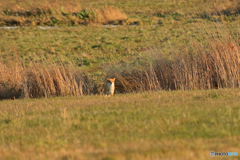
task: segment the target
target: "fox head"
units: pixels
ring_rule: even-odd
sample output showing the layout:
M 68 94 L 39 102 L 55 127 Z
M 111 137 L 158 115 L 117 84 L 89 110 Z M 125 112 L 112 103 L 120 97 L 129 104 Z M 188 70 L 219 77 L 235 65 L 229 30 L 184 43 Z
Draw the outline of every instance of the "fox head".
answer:
M 107 81 L 110 83 L 114 83 L 115 79 L 116 78 L 111 79 L 107 78 Z

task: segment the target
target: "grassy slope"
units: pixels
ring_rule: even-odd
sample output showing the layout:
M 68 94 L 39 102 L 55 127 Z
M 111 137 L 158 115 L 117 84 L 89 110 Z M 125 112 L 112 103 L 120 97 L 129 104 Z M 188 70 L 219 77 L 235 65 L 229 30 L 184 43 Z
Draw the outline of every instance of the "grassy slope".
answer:
M 239 106 L 240 94 L 240 89 L 219 89 L 221 90 L 195 91 L 153 92 L 145 93 L 117 95 L 111 98 L 100 96 L 68 97 L 62 98 L 2 101 L 0 108 L 0 154 L 3 159 L 97 159 L 189 159 L 209 159 L 210 151 L 223 152 L 240 152 L 240 147 L 239 143 L 240 137 L 239 118 L 240 110 Z
M 76 66 L 81 66 L 82 68 L 99 69 L 103 69 L 105 64 L 115 64 L 121 62 L 137 64 L 142 63 L 140 59 L 144 62 L 152 48 L 157 48 L 162 52 L 168 54 L 181 51 L 186 52 L 186 49 L 191 49 L 193 46 L 195 41 L 200 41 L 203 45 L 208 43 L 213 38 L 224 40 L 228 40 L 230 34 L 234 40 L 239 33 L 236 22 L 228 23 L 229 24 L 197 22 L 198 23 L 188 23 L 180 25 L 176 24 L 170 24 L 162 26 L 125 26 L 114 28 L 107 28 L 90 26 L 88 27 L 64 28 L 46 30 L 42 30 L 38 28 L 34 28 L 13 30 L 0 30 L 0 54 L 2 59 L 7 60 L 12 57 L 17 57 L 29 64 L 29 61 L 39 62 L 40 60 L 45 58 L 48 62 L 55 62 L 60 60 L 66 63 L 72 63 Z
M 230 3 L 221 0 L 216 2 L 195 0 L 191 1 L 151 1 L 151 2 L 139 0 L 127 1 L 123 0 L 117 1 L 111 1 L 107 0 L 103 1 L 93 0 L 89 1 L 71 1 L 71 5 L 75 3 L 81 5 L 81 8 L 100 8 L 106 5 L 114 6 L 127 14 L 129 22 L 134 18 L 140 21 L 141 26 L 123 26 L 115 28 L 105 28 L 93 26 L 80 26 L 76 28 L 68 28 L 62 27 L 58 29 L 42 30 L 35 27 L 33 28 L 13 30 L 0 30 L 0 57 L 6 61 L 13 56 L 19 58 L 29 64 L 29 61 L 41 61 L 44 57 L 46 61 L 55 62 L 60 60 L 67 63 L 73 62 L 75 66 L 80 66 L 86 69 L 102 71 L 110 64 L 122 63 L 133 64 L 135 67 L 138 63 L 143 64 L 139 60 L 144 62 L 149 53 L 150 48 L 159 48 L 161 52 L 168 54 L 181 51 L 185 52 L 193 47 L 194 41 L 198 41 L 205 45 L 213 38 L 221 40 L 228 40 L 230 35 L 235 40 L 239 33 L 238 22 L 239 16 L 210 16 L 210 19 L 199 16 L 200 12 L 202 14 L 207 10 L 209 15 L 212 12 L 226 8 Z M 1 4 L 0 8 L 4 9 L 6 7 L 11 8 L 12 3 L 16 3 L 22 8 L 27 10 L 27 8 L 46 4 L 60 7 L 61 5 L 68 6 L 66 1 L 62 0 L 62 2 L 47 0 L 39 4 L 29 0 L 26 0 L 26 4 L 13 1 L 9 1 Z M 208 21 L 215 19 L 217 22 Z

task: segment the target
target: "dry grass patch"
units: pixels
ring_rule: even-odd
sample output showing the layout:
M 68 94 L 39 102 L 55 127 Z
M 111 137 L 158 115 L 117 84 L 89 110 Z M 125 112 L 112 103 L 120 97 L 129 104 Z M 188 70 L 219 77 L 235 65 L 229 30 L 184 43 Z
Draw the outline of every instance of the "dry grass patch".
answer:
M 239 18 L 236 17 L 239 15 L 240 11 L 240 1 L 238 0 L 228 0 L 224 1 L 205 1 L 210 4 L 212 5 L 207 6 L 203 6 L 204 9 L 205 7 L 204 11 L 201 11 L 199 15 L 200 15 L 201 18 L 208 19 L 214 21 L 233 21 Z
M 128 18 L 127 17 L 124 13 L 121 12 L 117 9 L 110 7 L 105 6 L 104 8 L 97 10 L 96 11 L 96 17 L 97 15 L 96 22 L 98 23 L 107 24 L 115 22 L 116 23 L 121 23 Z
M 15 61 L 12 62 L 7 65 L 3 64 L 5 63 L 0 62 L 0 99 L 7 98 L 7 99 L 15 97 L 17 98 L 21 96 L 22 82 L 24 81 L 23 76 L 24 72 L 24 68 L 23 67 L 19 67 L 19 64 Z
M 239 14 L 240 12 L 240 2 L 239 0 L 235 1 L 234 1 L 227 0 L 227 1 L 222 2 L 224 3 L 214 3 L 212 9 L 212 14 L 216 14 L 220 15 L 222 14 L 226 15 Z
M 13 0 L 9 0 L 11 1 L 7 1 L 1 2 L 0 7 L 1 10 L 4 11 L 9 12 L 9 14 L 15 14 L 26 15 L 27 12 L 31 13 L 35 13 L 35 15 L 39 14 L 41 12 L 39 11 L 45 12 L 53 10 L 63 10 L 73 12 L 75 12 L 81 9 L 81 4 L 73 0 L 60 0 L 62 1 L 54 0 L 35 1 L 24 0 L 21 2 L 20 2 Z
M 240 58 L 239 47 L 236 43 L 230 42 L 225 44 L 219 41 L 215 41 L 210 43 L 209 42 L 208 50 L 199 44 L 195 44 L 196 50 L 192 52 L 182 53 L 176 53 L 170 58 L 168 57 L 160 51 L 156 51 L 155 59 L 155 65 L 143 70 L 125 71 L 116 74 L 117 80 L 116 89 L 120 89 L 120 92 L 127 92 L 153 90 L 188 90 L 199 89 L 230 88 L 236 88 L 240 86 Z
M 106 24 L 113 23 L 122 24 L 123 21 L 127 19 L 127 16 L 121 12 L 117 9 L 110 7 L 106 6 L 97 10 L 92 8 L 88 9 L 88 8 L 83 9 L 79 3 L 75 1 L 60 1 L 62 2 L 54 1 L 45 1 L 42 3 L 27 3 L 23 5 L 22 3 L 16 3 L 6 2 L 0 5 L 0 25 L 5 25 L 10 26 L 15 25 L 19 26 L 32 25 L 32 26 L 39 25 L 55 25 L 68 24 L 66 25 L 83 24 L 95 23 Z
M 69 95 L 74 96 L 80 96 L 84 94 L 89 94 L 93 92 L 90 86 L 90 80 L 79 70 L 61 65 L 47 64 L 35 64 L 29 67 L 25 67 L 25 66 L 18 62 L 13 61 L 13 62 L 8 64 L 0 63 L 1 68 L 0 71 L 0 99 L 19 98 L 35 98 L 42 97 L 61 96 L 65 96 Z

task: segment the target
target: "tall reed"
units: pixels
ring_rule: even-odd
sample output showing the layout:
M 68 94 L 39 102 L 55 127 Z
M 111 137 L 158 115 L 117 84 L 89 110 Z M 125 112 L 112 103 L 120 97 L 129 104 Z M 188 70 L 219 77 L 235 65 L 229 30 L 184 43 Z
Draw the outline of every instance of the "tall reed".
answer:
M 226 87 L 231 88 L 235 88 L 240 86 L 240 59 L 239 46 L 233 42 L 229 42 L 225 44 L 217 40 L 215 42 L 211 42 L 209 46 L 210 51 L 208 51 L 201 45 L 195 45 L 198 47 L 195 53 L 190 52 L 181 54 L 175 53 L 172 58 L 167 58 L 160 50 L 157 55 L 154 66 L 150 66 L 149 68 L 144 70 L 124 71 L 116 74 L 117 80 L 116 88 L 120 88 L 120 92 L 147 91 L 152 90 L 184 90 L 203 89 L 224 88 Z
M 67 67 L 63 65 L 50 64 L 46 65 L 40 64 L 35 64 L 29 67 L 26 67 L 17 62 L 14 62 L 7 64 L 0 62 L 0 99 L 19 98 L 36 98 L 40 97 L 63 96 L 78 96 L 85 95 L 93 93 L 90 86 L 91 82 L 85 74 L 75 68 Z

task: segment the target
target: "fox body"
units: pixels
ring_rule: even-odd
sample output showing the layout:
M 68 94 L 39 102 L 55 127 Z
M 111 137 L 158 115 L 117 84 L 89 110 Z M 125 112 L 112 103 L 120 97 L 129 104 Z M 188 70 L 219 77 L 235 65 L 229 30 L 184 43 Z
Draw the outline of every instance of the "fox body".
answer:
M 112 79 L 108 79 L 107 77 L 107 95 L 109 96 L 113 96 L 115 90 L 115 86 L 114 81 L 115 83 L 115 78 Z

